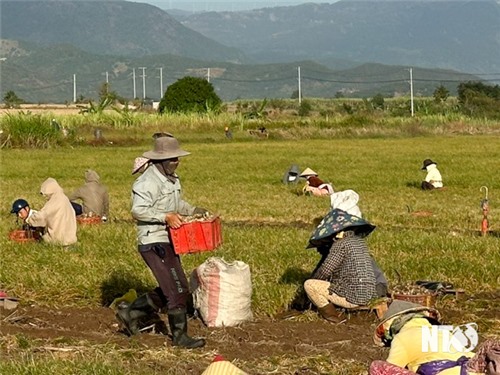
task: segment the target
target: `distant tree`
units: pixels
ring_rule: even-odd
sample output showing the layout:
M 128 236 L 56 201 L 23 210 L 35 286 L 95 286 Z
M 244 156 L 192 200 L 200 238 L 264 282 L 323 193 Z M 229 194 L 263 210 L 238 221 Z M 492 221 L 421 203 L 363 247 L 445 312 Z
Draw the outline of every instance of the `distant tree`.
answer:
M 444 103 L 447 99 L 449 96 L 449 90 L 441 84 L 441 85 L 436 88 L 433 94 L 434 100 L 437 103 Z
M 216 93 L 211 83 L 203 78 L 191 77 L 184 77 L 173 84 L 169 86 L 159 104 L 159 113 L 170 112 L 200 112 L 216 111 L 220 108 L 222 101 Z
M 458 94 L 458 98 L 462 111 L 467 114 L 473 116 L 479 116 L 493 118 L 500 118 L 500 86 L 496 85 L 495 86 L 487 85 L 481 82 L 463 82 L 465 83 L 460 83 L 457 89 Z
M 381 94 L 379 93 L 374 96 L 373 97 L 371 100 L 372 107 L 375 109 L 384 109 L 385 103 L 384 96 Z
M 121 99 L 117 93 L 115 91 L 111 90 L 111 86 L 109 83 L 105 82 L 100 86 L 99 91 L 99 99 L 102 103 L 105 100 L 109 100 L 112 102 L 114 102 Z
M 3 101 L 6 107 L 9 108 L 14 108 L 19 107 L 20 104 L 24 103 L 24 100 L 18 97 L 16 93 L 14 91 L 10 90 L 4 95 Z
M 298 112 L 299 116 L 304 117 L 309 115 L 312 109 L 312 107 L 311 103 L 307 100 L 303 100 L 300 105 Z

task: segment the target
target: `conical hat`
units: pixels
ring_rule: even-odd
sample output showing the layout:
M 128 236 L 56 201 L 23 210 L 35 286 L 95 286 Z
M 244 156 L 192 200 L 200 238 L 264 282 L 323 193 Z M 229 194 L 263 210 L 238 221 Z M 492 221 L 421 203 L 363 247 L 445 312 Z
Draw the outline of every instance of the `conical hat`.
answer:
M 342 231 L 348 231 L 346 230 L 354 231 L 358 235 L 364 237 L 371 233 L 376 227 L 360 217 L 350 214 L 340 209 L 333 209 L 323 218 L 311 236 L 307 248 L 319 247 L 319 246 L 331 244 L 334 236 Z
M 304 177 L 313 175 L 315 176 L 319 175 L 316 172 L 309 168 L 306 168 L 300 175 L 300 177 Z
M 383 316 L 381 322 L 377 326 L 374 333 L 373 339 L 376 345 L 380 346 L 384 346 L 382 339 L 386 332 L 390 327 L 395 318 L 405 314 L 419 312 L 423 312 L 427 316 L 432 317 L 439 321 L 440 315 L 439 311 L 433 308 L 424 306 L 414 303 L 406 301 L 398 300 L 394 300 L 390 305 L 388 309 Z

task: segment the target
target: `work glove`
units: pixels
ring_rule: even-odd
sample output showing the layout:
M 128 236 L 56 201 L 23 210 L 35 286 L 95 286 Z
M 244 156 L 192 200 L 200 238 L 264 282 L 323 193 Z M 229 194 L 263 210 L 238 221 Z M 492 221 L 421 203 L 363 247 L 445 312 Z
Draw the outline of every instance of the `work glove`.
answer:
M 208 216 L 209 215 L 209 211 L 207 209 L 200 207 L 196 207 L 193 214 L 196 215 Z

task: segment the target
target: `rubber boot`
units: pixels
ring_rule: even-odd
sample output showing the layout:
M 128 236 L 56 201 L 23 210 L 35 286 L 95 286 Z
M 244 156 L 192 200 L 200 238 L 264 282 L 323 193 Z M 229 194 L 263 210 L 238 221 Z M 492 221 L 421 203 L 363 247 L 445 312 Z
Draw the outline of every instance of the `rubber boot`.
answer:
M 157 312 L 158 310 L 157 306 L 153 303 L 150 297 L 146 294 L 139 297 L 130 304 L 127 308 L 119 309 L 116 314 L 117 319 L 121 322 L 123 326 L 129 335 L 136 335 L 139 331 L 139 324 L 140 320 L 149 316 Z
M 344 320 L 331 303 L 328 303 L 326 306 L 322 307 L 318 307 L 318 311 L 323 318 L 328 321 L 335 324 L 342 323 Z
M 177 309 L 175 310 L 171 310 L 167 312 L 169 324 L 171 332 L 173 339 L 173 346 L 178 346 L 190 349 L 202 347 L 206 344 L 204 339 L 198 339 L 188 336 L 187 331 L 187 315 L 185 309 Z

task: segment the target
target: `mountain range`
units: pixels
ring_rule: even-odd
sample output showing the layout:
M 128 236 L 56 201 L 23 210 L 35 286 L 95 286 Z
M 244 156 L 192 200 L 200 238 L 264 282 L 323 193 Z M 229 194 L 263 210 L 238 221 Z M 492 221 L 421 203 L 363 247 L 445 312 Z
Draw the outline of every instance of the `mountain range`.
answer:
M 303 95 L 332 97 L 340 93 L 348 96 L 365 97 L 378 93 L 388 96 L 408 94 L 408 67 L 413 67 L 415 95 L 428 95 L 441 83 L 453 92 L 460 81 L 481 79 L 500 80 L 500 4 L 489 0 L 461 1 L 362 1 L 342 0 L 332 4 L 308 4 L 240 12 L 212 12 L 196 14 L 175 13 L 175 18 L 159 8 L 147 4 L 124 1 L 7 1 L 1 1 L 0 96 L 10 89 L 26 100 L 37 102 L 58 101 L 72 101 L 76 87 L 79 96 L 96 97 L 100 86 L 108 78 L 112 89 L 122 96 L 159 98 L 163 89 L 185 75 L 209 77 L 222 99 L 289 97 L 297 89 L 299 65 Z M 458 11 L 458 4 L 462 4 L 462 17 Z

